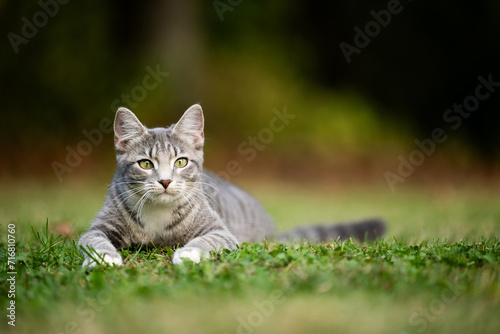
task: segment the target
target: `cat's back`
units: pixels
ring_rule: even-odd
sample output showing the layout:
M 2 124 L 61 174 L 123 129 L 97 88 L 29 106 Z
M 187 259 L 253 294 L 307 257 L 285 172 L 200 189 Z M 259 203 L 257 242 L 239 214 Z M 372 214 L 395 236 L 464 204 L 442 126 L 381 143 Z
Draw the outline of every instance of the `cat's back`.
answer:
M 232 233 L 237 237 L 240 242 L 253 241 L 260 241 L 266 236 L 270 236 L 274 233 L 275 229 L 274 223 L 261 204 L 252 196 L 245 191 L 215 174 L 205 170 L 202 179 L 205 195 L 209 204 L 221 217 Z

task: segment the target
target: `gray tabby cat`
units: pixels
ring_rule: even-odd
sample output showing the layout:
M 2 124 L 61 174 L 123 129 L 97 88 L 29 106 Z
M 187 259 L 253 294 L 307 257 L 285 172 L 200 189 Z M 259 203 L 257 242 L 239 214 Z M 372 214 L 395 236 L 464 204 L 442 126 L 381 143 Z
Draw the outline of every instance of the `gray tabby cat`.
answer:
M 109 193 L 102 209 L 97 215 L 88 232 L 79 239 L 79 246 L 85 258 L 83 266 L 96 266 L 96 261 L 122 265 L 123 261 L 117 250 L 127 248 L 136 248 L 143 245 L 178 247 L 174 253 L 172 263 L 179 264 L 186 258 L 196 263 L 209 256 L 209 252 L 224 249 L 235 249 L 238 243 L 264 240 L 265 237 L 273 237 L 274 223 L 257 200 L 239 188 L 211 173 L 203 170 L 204 118 L 200 105 L 192 105 L 177 123 L 167 128 L 146 129 L 131 111 L 125 108 L 118 108 L 114 124 L 117 170 L 109 189 Z M 353 236 L 362 239 L 374 239 L 384 233 L 385 225 L 377 219 L 361 223 L 332 226 L 303 227 L 275 237 L 282 241 L 305 238 L 311 241 L 321 241 L 333 238 L 346 238 Z

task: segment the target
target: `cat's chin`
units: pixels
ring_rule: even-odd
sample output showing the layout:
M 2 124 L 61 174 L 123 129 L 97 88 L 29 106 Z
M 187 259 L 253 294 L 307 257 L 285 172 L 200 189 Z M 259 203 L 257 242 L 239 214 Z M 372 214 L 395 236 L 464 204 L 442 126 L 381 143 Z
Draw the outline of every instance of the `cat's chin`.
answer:
M 155 195 L 154 200 L 155 202 L 165 204 L 169 204 L 175 202 L 181 198 L 182 196 L 181 194 L 175 193 L 166 192 L 162 192 Z

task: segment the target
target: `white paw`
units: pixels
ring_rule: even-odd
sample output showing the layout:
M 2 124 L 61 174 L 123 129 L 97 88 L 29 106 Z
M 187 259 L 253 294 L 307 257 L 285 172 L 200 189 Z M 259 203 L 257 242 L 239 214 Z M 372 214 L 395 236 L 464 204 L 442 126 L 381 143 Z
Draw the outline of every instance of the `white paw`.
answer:
M 106 263 L 110 265 L 116 265 L 120 266 L 124 264 L 123 263 L 121 256 L 117 253 L 111 253 L 103 251 L 95 251 L 97 252 L 92 254 L 92 255 L 94 259 L 89 257 L 87 255 L 83 263 L 82 267 L 95 268 L 98 264 L 95 260 L 93 259 L 99 260 L 98 261 L 100 265 Z
M 205 251 L 199 248 L 195 247 L 185 247 L 177 250 L 174 254 L 172 262 L 176 265 L 178 264 L 182 264 L 183 263 L 183 259 L 189 259 L 195 263 L 200 263 L 201 259 L 208 256 Z

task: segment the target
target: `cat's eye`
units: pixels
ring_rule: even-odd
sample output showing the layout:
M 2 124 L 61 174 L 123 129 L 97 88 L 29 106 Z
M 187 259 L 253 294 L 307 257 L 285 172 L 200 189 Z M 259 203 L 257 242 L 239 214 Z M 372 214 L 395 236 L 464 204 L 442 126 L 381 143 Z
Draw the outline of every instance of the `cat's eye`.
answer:
M 176 160 L 174 164 L 176 166 L 174 167 L 182 168 L 186 166 L 188 162 L 188 159 L 186 158 L 180 158 Z
M 151 169 L 155 166 L 153 164 L 150 160 L 144 159 L 146 160 L 142 160 L 138 161 L 139 166 L 144 169 Z

